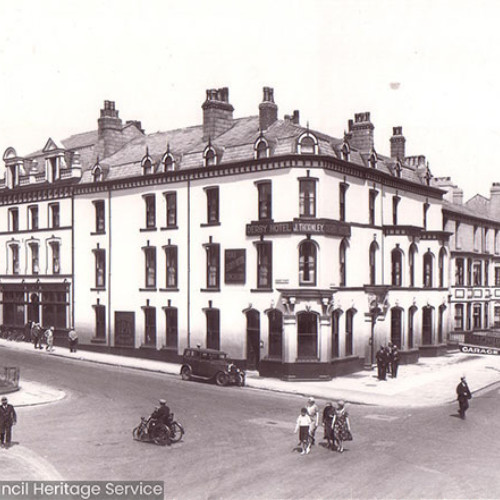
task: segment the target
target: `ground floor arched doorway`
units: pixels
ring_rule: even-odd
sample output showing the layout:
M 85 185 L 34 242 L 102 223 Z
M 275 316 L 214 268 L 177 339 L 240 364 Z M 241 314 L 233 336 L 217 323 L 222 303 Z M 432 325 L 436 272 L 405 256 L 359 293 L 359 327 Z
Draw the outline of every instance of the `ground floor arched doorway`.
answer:
M 400 307 L 395 307 L 391 309 L 391 342 L 399 348 L 401 348 L 402 342 L 402 321 L 403 311 Z

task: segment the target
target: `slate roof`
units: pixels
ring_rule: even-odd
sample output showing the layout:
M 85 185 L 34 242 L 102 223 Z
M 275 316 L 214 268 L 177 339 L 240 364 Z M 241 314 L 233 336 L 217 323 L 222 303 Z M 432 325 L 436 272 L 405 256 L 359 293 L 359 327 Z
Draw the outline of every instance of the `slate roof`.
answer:
M 114 154 L 100 161 L 101 166 L 106 169 L 105 179 L 110 180 L 142 175 L 142 161 L 148 153 L 157 172 L 164 167 L 160 164 L 168 150 L 174 156 L 176 163 L 176 169 L 186 169 L 203 167 L 203 154 L 208 144 L 208 140 L 203 139 L 203 125 L 198 125 L 185 128 L 145 135 L 131 141 Z M 318 139 L 319 154 L 341 158 L 341 148 L 344 141 L 300 125 L 287 119 L 276 121 L 262 134 L 270 146 L 271 157 L 297 153 L 297 140 L 304 133 L 308 131 Z M 211 144 L 217 152 L 219 164 L 249 160 L 254 158 L 254 146 L 260 135 L 258 115 L 234 119 L 232 125 L 228 130 L 211 140 Z M 423 185 L 422 174 L 415 166 L 403 164 L 401 178 Z M 395 160 L 378 154 L 377 170 L 395 176 Z M 350 162 L 370 168 L 368 164 L 369 153 L 364 153 L 351 149 Z M 85 171 L 82 177 L 82 182 L 92 182 L 90 169 L 93 165 L 87 165 L 82 161 Z

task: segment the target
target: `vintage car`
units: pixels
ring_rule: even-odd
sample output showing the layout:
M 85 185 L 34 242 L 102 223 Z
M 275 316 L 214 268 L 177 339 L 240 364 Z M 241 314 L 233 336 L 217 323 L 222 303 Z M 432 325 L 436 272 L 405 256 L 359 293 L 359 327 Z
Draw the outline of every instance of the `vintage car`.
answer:
M 215 380 L 217 385 L 224 386 L 232 383 L 241 386 L 245 384 L 245 373 L 232 363 L 225 352 L 213 349 L 191 348 L 185 348 L 183 355 L 183 360 L 180 373 L 183 380 L 189 380 L 193 378 L 197 378 L 207 380 Z

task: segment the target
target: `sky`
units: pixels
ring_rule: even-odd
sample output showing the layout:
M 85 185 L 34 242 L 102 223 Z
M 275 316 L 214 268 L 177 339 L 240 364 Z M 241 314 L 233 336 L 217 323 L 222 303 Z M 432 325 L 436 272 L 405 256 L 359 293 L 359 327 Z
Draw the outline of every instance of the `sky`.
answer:
M 335 137 L 342 137 L 348 119 L 358 112 L 370 111 L 375 130 L 375 147 L 378 153 L 389 155 L 392 126 L 403 126 L 407 155 L 425 155 L 434 176 L 448 176 L 464 190 L 466 200 L 478 192 L 488 197 L 491 182 L 500 182 L 500 159 L 496 155 L 500 139 L 500 29 L 496 26 L 500 15 L 500 3 L 496 0 L 208 0 L 0 0 L 0 154 L 12 145 L 21 156 L 42 148 L 50 137 L 58 141 L 73 134 L 96 129 L 99 112 L 104 100 L 114 100 L 123 120 L 140 120 L 147 133 L 200 124 L 206 88 L 228 87 L 235 117 L 257 115 L 264 85 L 273 87 L 280 118 L 298 108 L 302 123 Z

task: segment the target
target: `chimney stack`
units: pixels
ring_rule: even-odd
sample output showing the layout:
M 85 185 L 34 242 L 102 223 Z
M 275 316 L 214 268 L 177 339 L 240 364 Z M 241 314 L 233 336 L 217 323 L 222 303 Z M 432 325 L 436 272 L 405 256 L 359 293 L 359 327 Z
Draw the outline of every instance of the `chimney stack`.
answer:
M 229 102 L 229 91 L 227 87 L 217 89 L 207 89 L 206 94 L 206 101 L 202 104 L 203 114 L 203 139 L 214 138 L 231 128 L 233 121 L 233 114 L 234 108 Z
M 104 103 L 104 108 L 100 110 L 100 117 L 98 120 L 98 146 L 100 157 L 106 157 L 112 154 L 123 145 L 122 132 L 122 121 L 119 117 L 118 110 L 115 109 L 115 102 L 106 100 Z
M 391 151 L 391 158 L 397 160 L 404 160 L 405 156 L 405 144 L 406 140 L 402 133 L 402 126 L 393 127 L 393 135 L 390 139 Z
M 370 120 L 370 112 L 364 112 L 362 113 L 356 113 L 354 117 L 354 121 L 352 124 L 352 137 L 350 143 L 351 146 L 356 149 L 367 152 L 372 150 L 374 146 L 374 133 L 373 135 L 374 126 Z
M 463 205 L 463 190 L 458 187 L 455 186 L 453 189 L 452 199 L 452 203 L 455 204 L 459 205 Z
M 490 191 L 490 216 L 496 220 L 500 220 L 500 182 L 493 182 Z
M 259 105 L 259 124 L 260 130 L 266 130 L 273 123 L 278 119 L 278 108 L 274 101 L 274 89 L 269 87 L 263 87 L 263 101 Z

